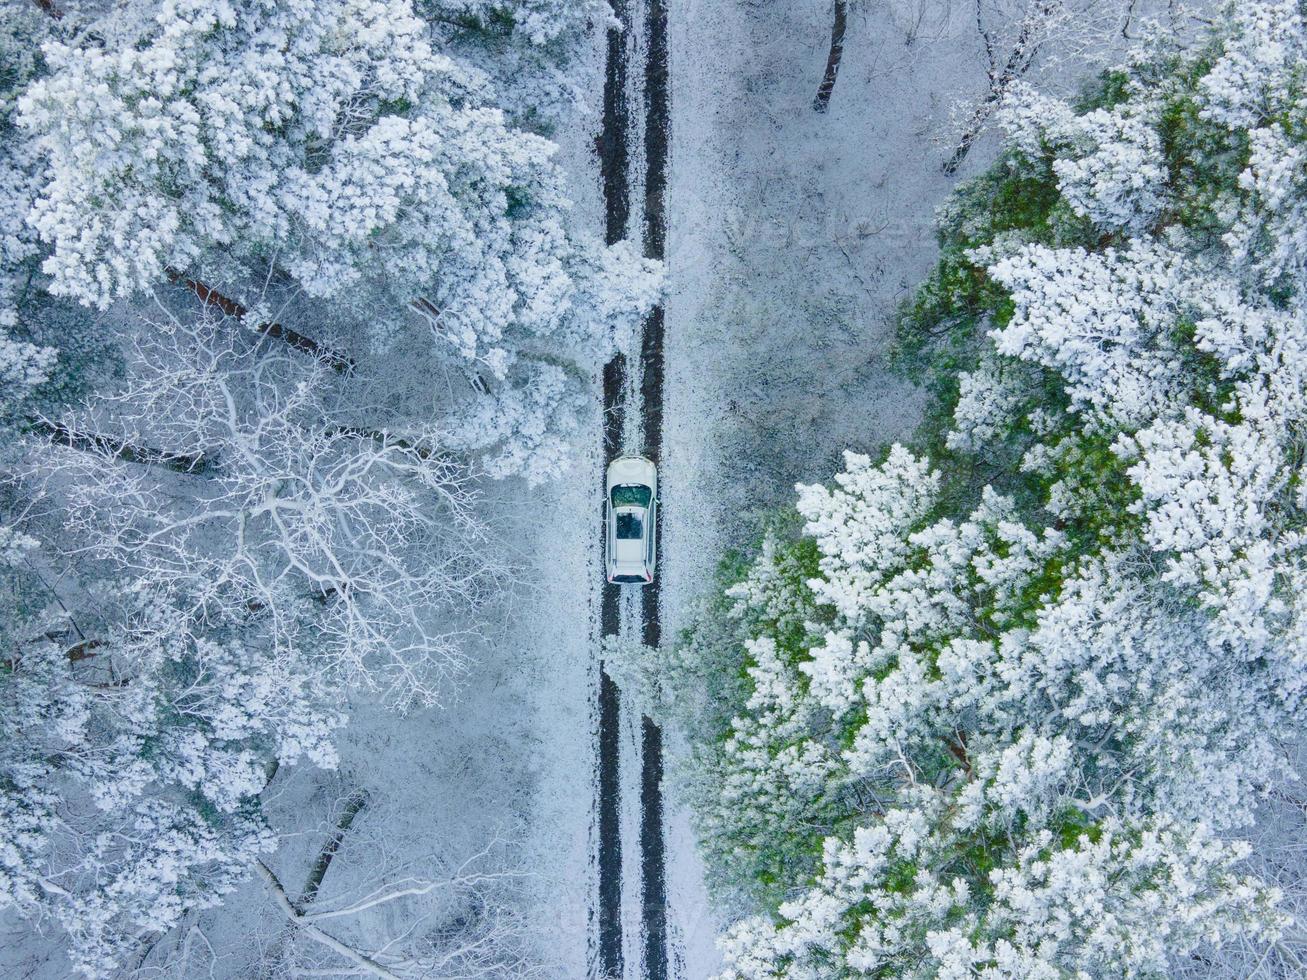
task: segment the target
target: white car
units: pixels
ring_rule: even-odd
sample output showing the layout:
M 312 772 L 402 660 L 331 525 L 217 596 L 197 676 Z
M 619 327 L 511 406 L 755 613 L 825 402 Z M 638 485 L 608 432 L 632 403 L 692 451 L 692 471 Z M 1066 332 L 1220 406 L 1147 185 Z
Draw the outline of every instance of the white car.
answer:
M 653 581 L 656 562 L 657 476 L 655 463 L 643 457 L 629 456 L 613 460 L 608 467 L 606 483 L 606 578 L 609 583 L 647 585 Z

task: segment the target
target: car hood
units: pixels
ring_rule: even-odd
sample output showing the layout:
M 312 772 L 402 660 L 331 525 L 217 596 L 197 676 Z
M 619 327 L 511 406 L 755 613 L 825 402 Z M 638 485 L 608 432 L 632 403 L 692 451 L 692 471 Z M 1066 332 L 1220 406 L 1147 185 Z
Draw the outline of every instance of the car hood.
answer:
M 636 484 L 654 487 L 656 479 L 656 466 L 650 461 L 640 457 L 622 457 L 612 462 L 608 468 L 607 483 L 609 492 L 614 485 L 623 484 Z

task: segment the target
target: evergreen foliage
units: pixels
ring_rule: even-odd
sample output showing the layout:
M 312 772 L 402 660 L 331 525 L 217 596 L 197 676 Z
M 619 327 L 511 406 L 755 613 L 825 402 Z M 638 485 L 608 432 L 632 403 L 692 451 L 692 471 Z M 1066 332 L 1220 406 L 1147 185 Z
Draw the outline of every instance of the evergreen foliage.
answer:
M 1207 964 L 1247 942 L 1294 969 L 1281 893 L 1301 883 L 1295 858 L 1255 853 L 1249 837 L 1266 795 L 1296 778 L 1291 744 L 1302 730 L 1307 659 L 1307 503 L 1302 476 L 1307 399 L 1307 101 L 1302 97 L 1307 31 L 1298 0 L 1257 0 L 1228 7 L 1210 41 L 1193 51 L 1154 41 L 1075 106 L 1014 84 L 1001 113 L 1006 148 L 988 172 L 962 186 L 940 213 L 940 262 L 902 314 L 896 360 L 934 399 L 916 451 L 895 445 L 880 461 L 850 453 L 832 486 L 799 486 L 800 535 L 769 538 L 680 646 L 663 665 L 672 674 L 705 655 L 700 636 L 725 638 L 706 655 L 741 665 L 743 683 L 719 688 L 729 724 L 691 722 L 697 753 L 690 777 L 701 836 L 720 883 L 747 895 L 753 909 L 725 935 L 726 978 L 1075 978 L 1170 975 L 1200 946 Z M 697 709 L 671 698 L 673 714 Z

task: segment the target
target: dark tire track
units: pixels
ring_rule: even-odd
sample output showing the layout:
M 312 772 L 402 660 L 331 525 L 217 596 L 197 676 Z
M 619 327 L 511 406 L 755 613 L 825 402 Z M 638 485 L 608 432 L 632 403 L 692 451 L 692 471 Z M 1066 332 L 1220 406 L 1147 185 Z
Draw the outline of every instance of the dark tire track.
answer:
M 606 242 L 611 245 L 626 238 L 630 212 L 629 191 L 629 151 L 627 143 L 629 116 L 626 94 L 627 67 L 625 55 L 625 34 L 620 28 L 609 28 L 607 38 L 602 130 L 597 140 L 605 204 Z M 623 24 L 628 20 L 628 0 L 609 0 L 615 17 Z M 608 393 L 607 372 L 605 378 L 605 399 Z
M 666 980 L 668 973 L 665 856 L 662 731 L 650 718 L 642 718 L 641 828 L 642 912 L 644 926 L 643 975 L 646 980 Z M 644 94 L 646 166 L 644 248 L 646 256 L 666 261 L 666 197 L 669 142 L 669 62 L 666 0 L 648 0 L 648 31 Z M 662 464 L 665 312 L 661 304 L 652 310 L 646 322 L 641 346 L 642 368 L 643 435 L 646 455 Z M 660 576 L 642 595 L 643 642 L 654 648 L 661 643 Z M 663 507 L 656 512 L 658 548 L 663 551 Z
M 598 697 L 598 843 L 597 974 L 604 980 L 618 980 L 624 972 L 622 924 L 622 846 L 620 820 L 620 700 L 617 688 L 601 664 Z M 641 755 L 639 836 L 643 938 L 640 975 L 648 980 L 667 980 L 668 965 L 662 781 L 663 775 L 662 732 L 652 720 L 644 716 L 640 726 Z M 647 0 L 647 59 L 644 65 L 643 135 L 645 154 L 644 226 L 640 231 L 645 256 L 665 258 L 669 96 L 666 0 Z M 631 214 L 629 129 L 631 107 L 627 104 L 628 46 L 623 31 L 608 31 L 603 126 L 597 142 L 605 200 L 606 239 L 610 244 L 628 237 Z M 664 311 L 660 304 L 646 318 L 640 346 L 643 454 L 660 463 L 662 441 L 664 361 Z M 604 463 L 620 454 L 628 364 L 620 354 L 604 366 Z M 654 647 L 661 641 L 658 578 L 641 592 L 642 641 Z M 620 630 L 619 587 L 604 584 L 600 626 L 603 636 L 616 635 Z M 617 0 L 611 4 L 620 23 L 629 23 L 630 0 Z M 658 507 L 657 537 L 662 565 L 662 507 Z
M 598 757 L 597 819 L 598 829 L 598 893 L 593 913 L 597 934 L 597 974 L 600 980 L 621 980 L 624 970 L 621 913 L 622 846 L 620 822 L 620 696 L 602 661 L 599 666 L 597 753 Z M 626 238 L 630 214 L 628 129 L 629 113 L 625 89 L 627 72 L 623 31 L 610 27 L 607 37 L 602 129 L 597 141 L 605 205 L 605 240 L 611 245 Z M 603 376 L 603 444 L 605 465 L 620 452 L 624 413 L 622 397 L 625 373 L 624 357 L 618 355 L 605 365 Z M 619 587 L 605 583 L 602 590 L 600 631 L 604 638 L 619 633 Z M 612 0 L 611 5 L 617 18 L 624 23 L 628 13 L 628 0 Z M 600 472 L 601 498 L 606 473 Z

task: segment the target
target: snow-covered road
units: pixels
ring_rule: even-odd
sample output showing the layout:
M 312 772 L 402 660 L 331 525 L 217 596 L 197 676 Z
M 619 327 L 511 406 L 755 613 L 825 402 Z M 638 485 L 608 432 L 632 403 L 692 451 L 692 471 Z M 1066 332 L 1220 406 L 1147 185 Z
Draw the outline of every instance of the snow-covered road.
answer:
M 598 681 L 597 859 L 595 972 L 599 977 L 662 980 L 669 975 L 666 917 L 664 806 L 662 800 L 662 732 L 622 694 L 601 666 Z M 666 229 L 664 201 L 668 137 L 666 9 L 662 0 L 624 0 L 613 6 L 626 29 L 609 31 L 600 150 L 608 242 L 637 239 L 648 257 L 663 259 Z M 616 356 L 604 372 L 604 462 L 618 455 L 641 454 L 658 462 L 662 441 L 663 309 L 653 310 L 630 349 Z M 599 627 L 604 636 L 618 635 L 656 646 L 662 634 L 658 584 L 645 588 L 605 586 Z

